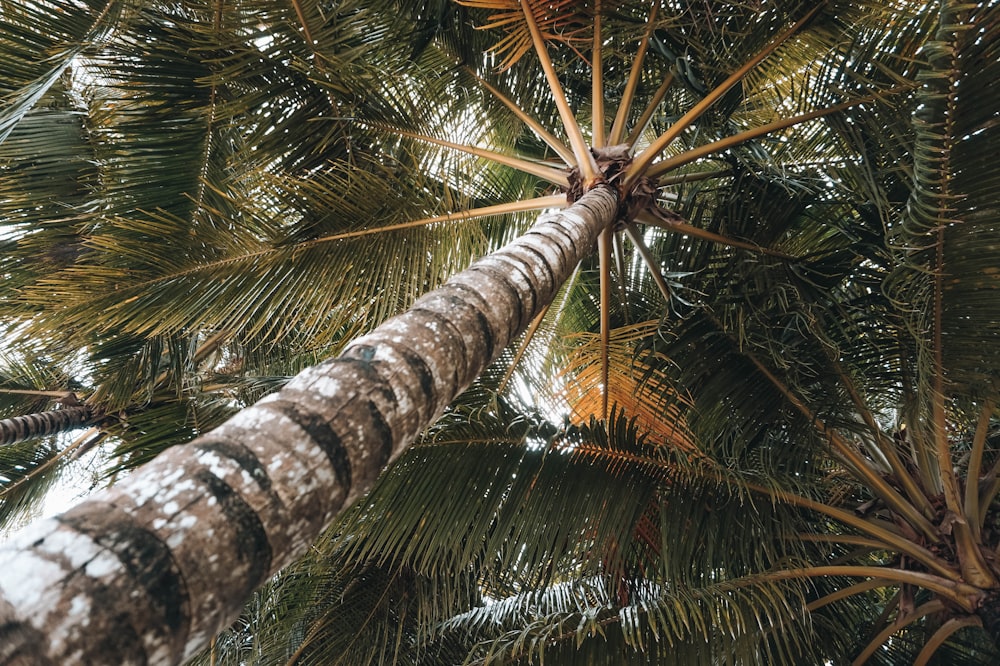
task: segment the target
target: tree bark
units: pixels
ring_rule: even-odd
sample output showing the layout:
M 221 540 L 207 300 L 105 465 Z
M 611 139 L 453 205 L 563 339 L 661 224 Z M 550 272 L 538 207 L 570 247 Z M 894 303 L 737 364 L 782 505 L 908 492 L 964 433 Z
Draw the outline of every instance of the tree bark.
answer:
M 444 286 L 418 299 L 410 310 L 351 343 L 341 356 L 304 371 L 283 388 L 191 443 L 172 448 L 128 478 L 60 516 L 40 522 L 0 550 L 0 664 L 177 663 L 195 653 L 235 619 L 253 590 L 302 552 L 331 520 L 369 488 L 380 471 L 447 407 L 552 298 L 616 214 L 617 196 L 611 188 L 600 185 L 560 214 L 544 218 L 524 236 L 450 279 Z
M 0 420 L 0 446 L 11 444 L 29 439 L 58 433 L 93 424 L 95 420 L 95 415 L 89 406 L 82 405 L 41 412 Z

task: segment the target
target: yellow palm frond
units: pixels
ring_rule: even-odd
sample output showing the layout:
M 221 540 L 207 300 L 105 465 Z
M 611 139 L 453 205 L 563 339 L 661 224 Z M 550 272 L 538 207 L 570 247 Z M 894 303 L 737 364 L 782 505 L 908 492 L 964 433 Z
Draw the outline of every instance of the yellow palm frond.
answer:
M 687 431 L 681 410 L 686 401 L 657 373 L 651 373 L 648 359 L 640 360 L 635 357 L 635 343 L 655 332 L 658 321 L 644 321 L 611 330 L 607 347 L 607 365 L 609 369 L 606 392 L 607 402 L 634 419 L 640 431 L 648 434 L 652 441 L 688 450 L 694 450 L 693 436 Z M 578 343 L 576 350 L 558 377 L 566 384 L 565 393 L 571 409 L 573 422 L 584 422 L 601 414 L 605 398 L 602 379 L 601 343 L 600 334 L 580 332 L 573 341 Z

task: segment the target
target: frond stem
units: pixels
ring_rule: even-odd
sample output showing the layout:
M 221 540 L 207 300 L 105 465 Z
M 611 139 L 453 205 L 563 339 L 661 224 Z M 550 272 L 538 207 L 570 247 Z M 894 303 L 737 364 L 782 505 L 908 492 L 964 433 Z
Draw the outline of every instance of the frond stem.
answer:
M 978 542 L 981 538 L 982 523 L 980 519 L 979 490 L 980 491 L 979 481 L 985 448 L 985 442 L 988 434 L 991 417 L 996 407 L 993 397 L 985 400 L 979 415 L 971 453 L 966 475 L 965 502 L 964 500 L 965 515 L 970 522 L 973 535 Z
M 633 147 L 648 125 L 657 107 L 663 100 L 674 80 L 674 74 L 671 70 L 664 78 L 660 85 L 654 93 L 640 117 L 636 122 L 632 130 L 623 142 Z
M 609 358 L 611 321 L 610 320 L 611 294 L 611 259 L 612 231 L 609 226 L 603 230 L 598 238 L 600 293 L 600 346 L 601 368 L 601 419 L 606 420 L 608 416 L 610 360 Z
M 92 426 L 70 444 L 60 451 L 49 460 L 35 468 L 13 483 L 0 490 L 0 500 L 19 487 L 37 476 L 46 472 L 74 452 L 83 448 L 95 438 L 103 438 L 104 434 L 98 427 Z
M 641 211 L 636 217 L 636 221 L 661 228 L 668 231 L 698 238 L 722 245 L 739 248 L 793 262 L 797 258 L 777 250 L 772 249 L 718 234 L 681 221 L 663 220 L 647 211 Z
M 626 265 L 623 246 L 619 234 L 613 234 L 613 242 L 614 258 L 617 277 L 616 283 L 618 288 L 618 297 L 620 303 L 627 303 L 628 296 L 626 288 Z M 624 322 L 627 326 L 630 318 L 628 308 L 623 308 L 623 314 Z
M 566 163 L 570 167 L 577 167 L 577 161 L 572 151 L 561 141 L 543 127 L 539 121 L 529 115 L 517 104 L 480 76 L 470 68 L 466 68 L 467 72 L 471 74 L 482 86 L 509 109 Z
M 481 217 L 549 208 L 562 208 L 568 205 L 564 195 L 556 194 L 489 206 L 378 227 L 345 232 L 307 240 L 286 246 L 268 247 L 264 249 L 236 256 L 203 263 L 193 267 L 131 285 L 130 288 L 140 292 L 147 287 L 215 268 L 282 252 L 295 251 L 325 243 L 406 229 L 443 222 L 475 219 Z M 139 296 L 134 296 L 122 301 L 127 302 L 134 300 Z
M 956 516 L 962 517 L 953 524 L 955 545 L 961 570 L 966 579 L 983 588 L 995 587 L 997 579 L 979 548 L 970 523 L 976 521 L 975 517 L 963 515 L 963 508 L 959 485 L 953 466 L 948 432 L 944 372 L 942 323 L 944 306 L 943 301 L 945 226 L 940 224 L 936 233 L 933 299 L 933 350 L 932 427 L 935 451 L 942 482 L 946 507 Z M 943 186 L 948 187 L 946 179 Z
M 906 584 L 910 584 L 924 588 L 954 602 L 970 613 L 974 610 L 978 601 L 985 595 L 980 589 L 960 581 L 952 581 L 927 573 L 908 570 L 873 566 L 837 565 L 811 567 L 803 569 L 790 569 L 763 574 L 763 577 L 775 580 L 824 577 L 831 576 L 878 578 Z
M 758 137 L 851 108 L 877 99 L 879 95 L 869 95 L 864 97 L 779 120 L 754 128 L 748 129 L 731 136 L 688 150 L 672 158 L 651 164 L 646 172 L 647 176 L 654 177 L 709 155 L 717 153 Z M 881 94 L 890 94 L 911 89 L 911 85 L 895 87 Z
M 876 550 L 882 550 L 886 547 L 883 542 L 863 536 L 847 534 L 825 534 L 801 533 L 794 536 L 795 539 L 803 542 L 824 543 L 833 543 L 856 546 L 860 546 Z
M 797 22 L 780 34 L 766 47 L 737 70 L 696 104 L 665 132 L 635 158 L 624 174 L 626 188 L 647 171 L 654 159 L 680 134 L 762 61 L 796 33 L 824 6 L 825 2 L 819 2 Z
M 315 41 L 312 36 L 302 7 L 299 0 L 290 0 L 296 14 L 298 20 L 303 30 L 303 34 L 309 46 L 311 47 L 315 45 Z
M 602 46 L 601 0 L 595 0 L 594 9 L 592 68 L 592 145 L 597 149 L 605 146 L 605 119 L 603 77 Z
M 756 484 L 746 483 L 745 487 L 750 490 L 765 494 L 773 499 L 829 516 L 844 524 L 855 528 L 870 535 L 882 543 L 885 548 L 909 555 L 929 568 L 937 572 L 943 577 L 953 581 L 961 581 L 961 575 L 950 567 L 946 562 L 918 544 L 904 537 L 852 513 L 825 504 L 797 494 L 778 492 Z
M 208 183 L 208 175 L 209 163 L 212 153 L 213 142 L 212 140 L 217 114 L 218 83 L 215 77 L 212 77 L 209 94 L 207 119 L 204 132 L 205 136 L 202 152 L 202 161 L 198 181 L 197 192 L 194 198 L 195 212 L 206 207 L 204 203 L 206 187 Z M 213 27 L 217 35 L 221 32 L 223 17 L 223 0 L 217 0 L 213 21 Z
M 807 611 L 811 612 L 842 599 L 882 587 L 887 587 L 895 583 L 892 581 L 876 578 L 872 578 L 840 589 L 811 602 L 806 607 Z
M 872 433 L 878 452 L 882 454 L 892 470 L 895 478 L 900 482 L 907 496 L 928 519 L 932 518 L 935 512 L 929 500 L 916 481 L 908 471 L 897 453 L 894 441 L 883 432 L 876 422 L 874 416 L 857 389 L 853 381 L 835 358 L 831 358 L 831 363 L 843 386 L 848 392 L 858 412 Z
M 624 229 L 649 270 L 650 274 L 664 299 L 664 302 L 669 305 L 671 301 L 671 295 L 670 290 L 663 275 L 660 267 L 642 237 L 634 223 L 630 222 Z
M 719 469 L 710 459 L 700 458 L 700 462 L 707 465 L 701 473 L 706 477 L 728 485 L 736 483 L 739 487 L 765 496 L 776 502 L 784 502 L 821 513 L 868 534 L 882 542 L 885 546 L 910 555 L 936 571 L 946 578 L 957 581 L 961 579 L 961 575 L 950 567 L 948 563 L 909 539 L 905 538 L 898 532 L 865 519 L 852 512 L 842 510 L 797 494 L 779 490 L 741 479 L 734 479 L 728 469 Z
M 565 195 L 556 194 L 460 211 L 381 227 L 376 227 L 326 236 L 299 243 L 294 247 L 299 247 L 387 232 L 428 225 L 436 223 L 460 220 L 468 220 L 495 215 L 553 208 L 563 208 L 567 206 Z
M 579 125 L 569 105 L 546 48 L 545 42 L 532 11 L 529 0 L 519 0 L 541 66 L 561 118 L 573 152 L 583 178 L 585 190 L 597 181 L 599 170 L 595 159 L 585 141 Z
M 980 490 L 979 502 L 980 510 L 978 520 L 980 524 L 984 523 L 990 505 L 1000 490 L 1000 457 L 994 463 L 990 470 L 983 478 L 984 482 L 979 482 Z M 1000 555 L 1000 547 L 998 547 L 998 555 Z
M 647 19 L 646 28 L 639 42 L 637 52 L 633 59 L 632 64 L 625 88 L 620 101 L 612 127 L 609 141 L 612 146 L 622 143 L 622 139 L 635 94 L 641 75 L 644 60 L 653 31 L 658 10 L 659 2 L 653 2 Z
M 60 400 L 79 401 L 79 397 L 75 392 L 66 390 L 62 391 L 33 390 L 23 389 L 6 389 L 0 388 L 0 394 L 21 395 L 26 395 L 50 397 Z
M 944 609 L 944 604 L 939 600 L 933 600 L 923 604 L 907 615 L 898 619 L 880 632 L 852 662 L 852 666 L 861 666 L 894 634 L 904 627 L 925 616 Z
M 473 155 L 534 175 L 556 185 L 563 187 L 568 187 L 568 177 L 564 171 L 525 159 L 507 155 L 498 152 L 427 136 L 393 127 L 392 132 L 399 135 Z
M 714 170 L 687 173 L 661 177 L 658 181 L 659 186 L 666 186 L 698 181 L 729 176 L 733 175 L 732 169 L 718 169 Z
M 831 445 L 838 455 L 859 480 L 867 484 L 872 491 L 881 498 L 933 543 L 939 542 L 941 538 L 936 529 L 918 509 L 903 497 L 872 468 L 868 461 L 834 430 L 826 425 L 818 416 L 801 401 L 797 395 L 752 354 L 743 351 L 744 356 L 762 373 L 796 410 L 800 412 Z M 721 321 L 716 324 L 721 327 Z
M 924 646 L 913 663 L 913 666 L 926 666 L 937 649 L 953 634 L 964 627 L 975 626 L 982 627 L 982 620 L 975 614 L 961 617 L 955 617 L 948 620 L 940 627 L 934 633 Z

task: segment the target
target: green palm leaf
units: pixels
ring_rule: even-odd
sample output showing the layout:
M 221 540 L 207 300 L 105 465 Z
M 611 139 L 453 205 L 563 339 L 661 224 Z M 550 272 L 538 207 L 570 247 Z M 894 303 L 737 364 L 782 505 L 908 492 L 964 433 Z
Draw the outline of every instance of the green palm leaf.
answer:
M 942 3 L 940 16 L 924 2 L 653 3 L 644 2 L 409 2 L 73 3 L 1 4 L 0 239 L 5 342 L 28 359 L 1 379 L 12 392 L 0 394 L 5 414 L 41 408 L 56 390 L 71 390 L 100 414 L 105 469 L 118 474 L 204 431 L 408 306 L 470 262 L 525 231 L 528 208 L 595 183 L 612 150 L 600 151 L 607 135 L 631 144 L 607 178 L 633 198 L 602 238 L 602 259 L 587 258 L 516 351 L 508 350 L 296 567 L 277 576 L 202 658 L 205 663 L 442 663 L 516 661 L 671 663 L 824 663 L 871 656 L 874 663 L 989 660 L 994 635 L 996 452 L 996 177 L 998 11 L 989 3 Z M 57 439 L 4 450 L 0 522 L 27 513 L 79 445 Z

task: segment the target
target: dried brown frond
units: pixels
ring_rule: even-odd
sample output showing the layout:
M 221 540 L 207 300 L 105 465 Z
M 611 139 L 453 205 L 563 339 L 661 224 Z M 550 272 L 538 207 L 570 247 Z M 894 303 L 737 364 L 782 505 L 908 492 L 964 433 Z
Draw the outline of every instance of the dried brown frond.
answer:
M 526 0 L 545 43 L 558 42 L 568 46 L 579 53 L 578 49 L 587 45 L 591 39 L 592 23 L 592 14 L 586 3 L 578 0 Z M 494 10 L 487 23 L 478 27 L 483 30 L 496 29 L 506 34 L 491 48 L 501 59 L 500 69 L 505 70 L 517 63 L 523 56 L 534 48 L 530 31 L 521 3 L 517 0 L 456 0 L 459 4 L 478 9 Z

